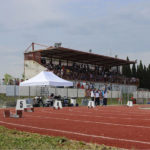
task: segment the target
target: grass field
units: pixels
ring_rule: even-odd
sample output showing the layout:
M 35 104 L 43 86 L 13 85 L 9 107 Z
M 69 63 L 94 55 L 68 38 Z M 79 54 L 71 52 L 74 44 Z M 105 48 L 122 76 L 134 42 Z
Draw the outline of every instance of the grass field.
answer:
M 39 149 L 44 150 L 66 150 L 105 150 L 115 150 L 118 148 L 108 147 L 103 145 L 89 144 L 88 143 L 69 140 L 67 138 L 61 137 L 54 137 L 46 136 L 38 134 L 31 133 L 18 131 L 16 130 L 11 130 L 4 127 L 0 126 L 0 149 L 13 149 L 26 150 L 24 149 L 31 150 Z

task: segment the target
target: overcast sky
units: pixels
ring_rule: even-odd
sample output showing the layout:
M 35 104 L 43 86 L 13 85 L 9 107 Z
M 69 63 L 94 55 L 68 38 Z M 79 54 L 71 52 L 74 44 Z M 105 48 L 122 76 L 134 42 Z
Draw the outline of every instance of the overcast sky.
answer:
M 117 57 L 125 59 L 128 55 L 130 60 L 141 60 L 147 66 L 150 62 L 150 0 L 0 0 L 0 65 L 0 79 L 6 73 L 13 75 L 15 77 L 21 77 L 23 70 L 23 54 L 25 49 L 33 42 L 44 44 L 49 46 L 54 44 L 56 42 L 62 42 L 62 46 L 65 47 L 85 51 L 89 51 L 91 48 L 93 53 L 111 56 L 119 55 Z

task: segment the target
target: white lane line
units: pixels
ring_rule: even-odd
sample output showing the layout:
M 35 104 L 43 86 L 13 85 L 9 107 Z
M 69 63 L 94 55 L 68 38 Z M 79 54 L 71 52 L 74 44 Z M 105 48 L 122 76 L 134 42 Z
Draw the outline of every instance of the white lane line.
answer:
M 103 112 L 102 114 L 106 115 L 104 114 L 111 115 L 112 115 L 112 113 L 117 113 L 118 114 L 115 114 L 116 115 L 122 116 L 133 115 L 138 117 L 138 116 L 142 117 L 141 116 L 147 115 L 147 118 L 149 114 L 150 116 L 150 113 L 143 114 L 145 113 L 138 115 L 136 113 L 132 113 L 132 114 L 128 112 L 127 113 L 129 114 L 125 114 L 124 112 L 124 115 L 121 111 L 119 114 L 118 113 L 119 112 L 114 112 L 110 113 L 106 112 L 102 111 L 104 110 L 93 109 L 97 111 L 97 113 L 99 112 Z M 92 114 L 96 112 L 87 112 L 76 110 L 70 110 L 69 108 L 69 111 L 74 112 L 84 113 L 87 114 Z
M 122 114 L 114 114 L 117 115 L 122 116 L 120 115 L 125 116 L 133 115 L 134 117 L 137 116 L 136 117 L 140 116 L 140 117 L 144 116 L 144 118 L 146 114 L 147 116 L 145 117 L 149 117 L 150 113 L 148 113 L 144 114 L 144 112 L 142 115 L 134 115 L 137 113 L 133 114 L 129 114 L 128 111 L 126 115 L 125 113 L 127 112 L 124 112 L 124 115 L 121 111 L 120 113 Z M 87 114 L 92 114 L 95 112 L 89 112 L 81 111 L 77 110 L 77 111 L 69 109 L 69 111 L 74 112 L 72 113 L 77 112 Z M 113 115 L 111 114 L 116 112 L 108 113 L 109 112 L 104 112 L 103 111 L 103 110 L 94 109 L 94 110 L 98 110 L 97 113 L 99 112 L 103 112 L 102 115 L 106 115 L 104 114 L 109 115 Z M 132 119 L 130 118 L 123 118 L 124 119 Z M 145 120 L 150 120 L 150 119 L 142 119 Z M 139 111 L 138 113 L 140 113 Z M 115 118 L 117 118 L 116 116 Z M 122 118 L 121 118 L 121 119 L 122 119 Z
M 44 118 L 58 120 L 62 120 L 74 122 L 90 123 L 93 124 L 100 124 L 117 126 L 129 127 L 140 128 L 150 129 L 150 127 L 146 126 L 133 125 L 127 124 L 129 125 L 121 124 L 113 123 L 105 122 L 101 122 L 97 121 L 99 122 L 95 121 L 97 122 L 91 121 L 77 120 L 67 119 L 63 118 L 49 117 L 38 116 L 35 116 L 33 117 L 42 118 L 40 119 Z M 25 116 L 32 117 L 34 116 L 27 115 Z
M 140 106 L 137 108 L 135 110 L 135 107 L 133 107 L 134 109 L 130 108 L 128 108 L 125 106 L 122 107 L 124 111 L 127 111 L 128 109 L 128 114 L 132 114 L 130 115 L 139 113 L 139 108 L 143 106 Z M 111 106 L 108 106 L 110 107 L 106 107 L 112 109 L 110 111 L 113 113 L 122 113 L 122 111 L 117 109 L 118 110 L 111 108 Z M 92 109 L 100 112 L 102 111 L 103 113 L 104 109 L 102 109 L 105 107 L 97 106 L 99 107 L 94 107 L 96 108 Z M 144 115 L 148 114 L 146 115 L 150 114 L 150 112 L 146 111 L 147 112 L 143 111 L 141 112 L 140 110 L 140 115 Z M 109 111 L 109 109 L 105 109 L 105 110 Z M 78 111 L 79 111 L 79 109 L 75 109 Z M 89 112 L 87 113 L 91 113 L 93 112 Z M 74 111 L 76 110 L 74 109 L 73 109 Z M 84 108 L 86 108 L 85 106 Z
M 56 113 L 56 111 L 54 112 L 46 111 L 42 110 L 41 112 L 49 113 L 54 114 L 60 114 L 64 115 L 68 116 L 66 115 L 73 116 L 81 116 L 86 117 L 99 118 L 106 118 L 115 119 L 113 118 L 117 119 L 120 118 L 118 119 L 125 120 L 123 119 L 128 120 L 135 120 L 133 119 L 137 120 L 137 118 L 132 117 L 134 118 L 126 118 L 114 117 L 104 116 L 98 115 L 100 116 L 93 116 L 95 115 L 92 116 L 86 115 L 72 114 L 60 113 Z M 139 119 L 142 120 L 150 120 L 150 119 Z
M 142 141 L 133 140 L 125 139 L 118 138 L 108 137 L 104 136 L 96 135 L 81 133 L 77 132 L 69 131 L 54 129 L 42 128 L 34 126 L 24 125 L 20 124 L 10 123 L 2 121 L 0 121 L 1 124 L 5 124 L 13 126 L 18 126 L 22 127 L 35 129 L 42 130 L 57 132 L 68 134 L 72 134 L 82 136 L 97 138 L 100 138 L 109 140 L 113 140 L 125 142 L 137 143 L 150 145 L 150 142 Z

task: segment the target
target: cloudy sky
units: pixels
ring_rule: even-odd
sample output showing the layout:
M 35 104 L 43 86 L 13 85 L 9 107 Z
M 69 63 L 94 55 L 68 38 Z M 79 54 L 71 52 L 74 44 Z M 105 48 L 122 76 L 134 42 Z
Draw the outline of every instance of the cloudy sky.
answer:
M 146 66 L 150 63 L 149 59 L 150 55 L 150 0 L 5 0 L 0 0 L 1 5 L 0 6 L 0 79 L 6 73 L 13 75 L 15 77 L 21 77 L 23 70 L 23 54 L 25 49 L 33 42 L 39 43 L 51 46 L 56 42 L 62 42 L 62 46 L 65 47 L 86 51 L 92 48 L 92 52 L 105 55 L 112 56 L 118 55 L 119 58 L 126 59 L 127 55 L 132 60 L 141 60 Z

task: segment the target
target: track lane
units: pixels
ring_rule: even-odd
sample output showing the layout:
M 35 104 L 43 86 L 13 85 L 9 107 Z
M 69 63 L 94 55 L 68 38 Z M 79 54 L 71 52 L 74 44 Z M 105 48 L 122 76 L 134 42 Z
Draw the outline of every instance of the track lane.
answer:
M 11 124 L 5 124 L 7 127 L 12 128 L 16 128 L 17 127 L 18 129 L 27 131 L 36 132 L 43 134 L 54 135 L 62 135 L 68 137 L 72 139 L 83 140 L 89 142 L 95 142 L 100 144 L 104 144 L 108 145 L 121 147 L 128 148 L 148 148 L 150 147 L 149 142 L 150 132 L 149 128 L 145 129 L 141 127 L 137 129 L 136 130 L 134 126 L 130 127 L 128 127 L 117 125 L 111 124 L 109 121 L 109 124 L 104 124 L 103 119 L 102 123 L 91 123 L 95 121 L 89 119 L 94 119 L 90 115 L 91 114 L 83 111 L 88 111 L 86 110 L 88 109 L 80 107 L 82 108 L 72 109 L 81 111 L 85 112 L 82 117 L 80 112 L 76 113 L 77 112 L 72 112 L 70 116 L 68 115 L 70 111 L 68 110 L 71 108 L 65 108 L 62 110 L 57 111 L 57 110 L 53 111 L 52 109 L 46 108 L 35 109 L 35 113 L 24 113 L 24 118 L 19 119 L 7 118 L 3 118 L 2 115 L 0 116 L 1 124 L 5 125 L 1 121 L 6 122 Z M 89 112 L 99 111 L 98 110 L 89 110 Z M 43 117 L 37 116 L 40 114 L 47 117 Z M 18 124 L 18 126 L 14 127 L 12 124 Z M 111 115 L 115 117 L 115 110 L 113 110 L 114 114 Z M 88 117 L 84 115 L 85 114 L 89 114 L 89 116 L 90 117 Z M 109 110 L 107 109 L 103 111 L 107 112 Z M 98 112 L 94 113 L 98 115 L 100 113 Z M 117 121 L 120 121 L 118 115 Z M 63 119 L 68 119 L 70 120 L 61 120 Z M 42 129 L 37 130 L 39 129 L 38 128 L 44 128 Z M 61 130 L 59 131 L 53 131 L 55 130 Z M 54 113 L 49 113 L 51 111 Z M 150 123 L 149 119 L 147 121 Z M 62 118 L 62 119 L 59 119 L 59 117 Z M 19 125 L 23 125 L 24 126 L 19 126 Z M 61 131 L 65 131 L 66 132 L 61 132 Z M 143 126 L 145 126 L 144 123 Z M 55 117 L 57 116 L 58 118 Z M 113 120 L 115 119 L 110 119 Z M 30 128 L 33 127 L 35 128 Z M 66 133 L 69 132 L 71 133 Z

